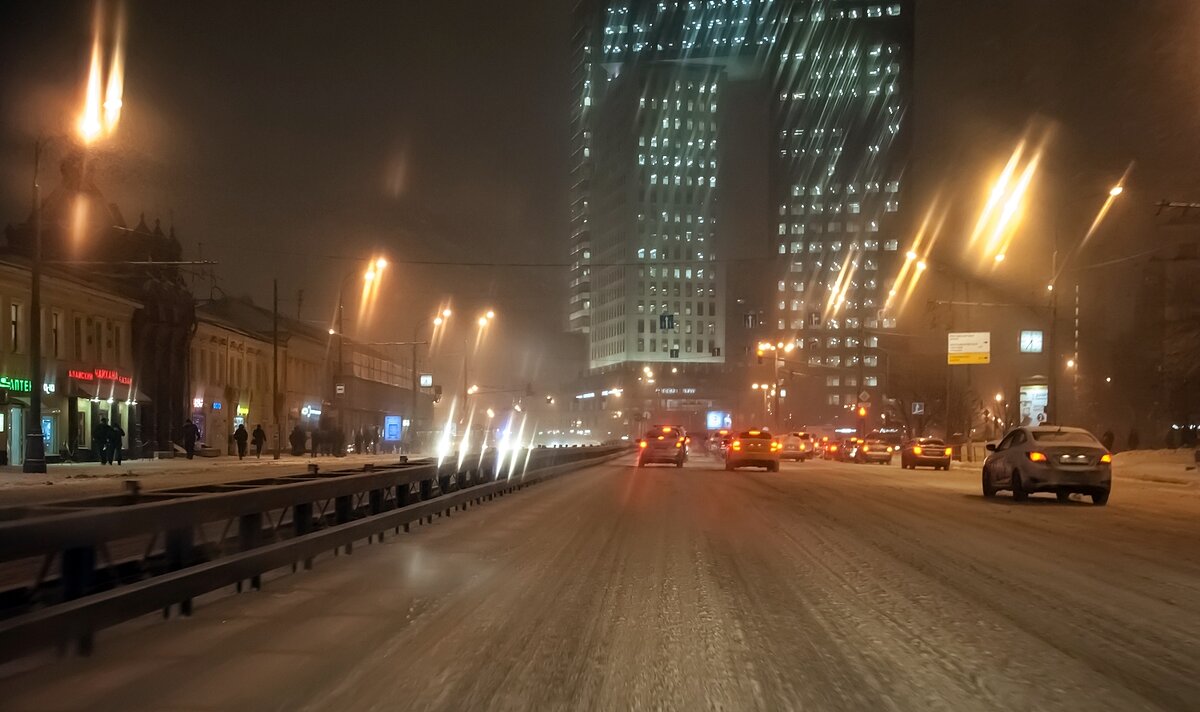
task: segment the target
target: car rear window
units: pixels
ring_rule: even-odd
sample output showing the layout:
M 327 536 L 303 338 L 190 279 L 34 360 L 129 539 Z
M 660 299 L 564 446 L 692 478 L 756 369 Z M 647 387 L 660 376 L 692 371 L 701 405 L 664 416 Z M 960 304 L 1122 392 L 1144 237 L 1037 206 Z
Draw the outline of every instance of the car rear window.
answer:
M 742 439 L 769 439 L 772 437 L 770 433 L 766 431 L 750 430 L 752 431 L 744 431 L 737 436 Z
M 672 430 L 663 431 L 661 428 L 648 431 L 645 436 L 646 439 L 656 439 L 663 435 L 664 439 L 668 438 L 679 437 L 678 433 Z
M 1057 443 L 1071 443 L 1093 445 L 1100 445 L 1099 441 L 1089 433 L 1076 431 L 1048 431 L 1032 430 L 1033 439 L 1038 442 Z
M 923 445 L 937 446 L 941 446 L 945 444 L 943 441 L 936 439 L 925 439 L 916 441 L 916 444 Z

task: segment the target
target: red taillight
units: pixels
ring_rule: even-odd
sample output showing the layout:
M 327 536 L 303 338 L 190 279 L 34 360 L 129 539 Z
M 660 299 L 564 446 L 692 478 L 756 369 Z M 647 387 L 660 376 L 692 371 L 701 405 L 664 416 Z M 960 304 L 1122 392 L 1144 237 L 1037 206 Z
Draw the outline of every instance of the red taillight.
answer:
M 865 452 L 869 452 L 870 450 L 869 446 L 867 445 L 863 445 L 863 451 Z
M 948 447 L 944 449 L 944 454 L 947 456 L 951 456 L 952 452 L 952 448 Z
M 806 444 L 802 443 L 799 446 L 799 450 L 803 451 L 807 449 L 807 448 Z
M 771 451 L 775 451 L 780 450 L 783 446 L 779 443 L 774 441 L 770 443 L 770 449 Z
M 1027 454 L 1028 459 L 1034 462 L 1047 462 L 1047 456 L 1043 453 L 1035 451 L 1032 451 Z
M 731 449 L 736 450 L 740 450 L 741 448 L 741 443 L 739 440 L 735 440 L 730 445 Z
M 831 452 L 835 452 L 839 449 L 837 445 L 832 445 L 828 448 Z
M 675 443 L 675 447 L 678 448 L 682 448 L 683 444 L 683 440 L 680 440 Z
M 1112 463 L 1112 455 L 1109 453 L 1105 453 L 1100 459 L 1100 463 Z
M 915 455 L 921 455 L 923 451 L 922 447 L 918 445 L 919 446 L 915 446 L 912 448 L 914 456 Z
M 640 448 L 644 449 L 648 447 L 648 443 L 644 440 L 640 440 L 638 444 Z

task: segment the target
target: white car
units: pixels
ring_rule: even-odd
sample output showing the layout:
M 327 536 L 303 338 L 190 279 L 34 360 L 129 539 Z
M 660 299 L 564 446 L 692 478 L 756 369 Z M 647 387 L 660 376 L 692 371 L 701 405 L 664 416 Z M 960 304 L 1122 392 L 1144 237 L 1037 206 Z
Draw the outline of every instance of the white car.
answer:
M 1072 492 L 1090 495 L 1094 505 L 1107 505 L 1111 487 L 1111 454 L 1091 433 L 1080 428 L 1041 425 L 1020 427 L 1011 431 L 998 443 L 989 443 L 986 448 L 991 452 L 983 464 L 982 487 L 984 497 L 994 497 L 998 490 L 1011 490 L 1015 501 L 1025 501 L 1032 492 L 1054 492 L 1060 501 L 1066 501 Z

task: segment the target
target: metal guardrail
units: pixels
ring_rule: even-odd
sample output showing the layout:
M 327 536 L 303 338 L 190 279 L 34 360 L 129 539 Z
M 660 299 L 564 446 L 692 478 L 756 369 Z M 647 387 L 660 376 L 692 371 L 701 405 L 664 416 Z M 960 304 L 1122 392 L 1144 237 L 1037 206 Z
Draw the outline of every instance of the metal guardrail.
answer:
M 168 615 L 173 607 L 190 616 L 194 597 L 231 585 L 260 588 L 262 574 L 288 566 L 310 568 L 314 557 L 323 552 L 351 551 L 354 543 L 400 529 L 504 494 L 559 473 L 607 460 L 628 451 L 624 446 L 524 450 L 506 459 L 493 451 L 442 464 L 423 462 L 322 473 L 312 466 L 307 474 L 217 485 L 160 490 L 0 510 L 0 563 L 41 557 L 40 569 L 16 615 L 0 621 L 0 661 L 15 659 L 41 648 L 74 644 L 81 655 L 91 653 L 95 632 L 156 610 Z M 109 551 L 114 543 L 141 544 L 148 539 L 143 555 L 116 560 Z M 60 572 L 56 587 L 44 584 L 55 559 Z

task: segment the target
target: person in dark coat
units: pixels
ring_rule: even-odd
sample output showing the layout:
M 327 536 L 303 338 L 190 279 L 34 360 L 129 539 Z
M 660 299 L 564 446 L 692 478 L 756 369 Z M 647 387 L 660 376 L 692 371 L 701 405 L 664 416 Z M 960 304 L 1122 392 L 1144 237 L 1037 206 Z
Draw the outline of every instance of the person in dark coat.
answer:
M 247 446 L 249 438 L 249 434 L 244 425 L 240 423 L 235 430 L 234 437 L 239 460 L 244 459 L 247 451 Z
M 182 427 L 184 447 L 187 459 L 193 459 L 196 445 L 199 435 L 199 431 L 195 423 L 189 420 L 184 423 Z
M 354 453 L 360 455 L 365 453 L 364 446 L 365 441 L 364 432 L 361 428 L 354 431 Z
M 256 458 L 261 459 L 261 454 L 266 441 L 266 434 L 261 424 L 257 424 L 253 432 L 251 439 L 256 451 Z
M 294 456 L 303 456 L 305 449 L 306 434 L 297 423 L 294 427 L 289 436 L 289 441 L 291 445 L 291 454 Z
M 320 452 L 322 446 L 321 441 L 321 432 L 319 427 L 312 429 L 311 436 L 311 455 L 313 458 L 317 457 Z
M 110 464 L 110 456 L 109 443 L 112 433 L 106 418 L 102 417 L 97 425 L 94 426 L 92 433 L 92 447 L 102 465 Z
M 1101 442 L 1106 450 L 1112 451 L 1115 439 L 1114 433 L 1110 430 L 1106 430 L 1101 437 Z
M 123 456 L 123 439 L 126 433 L 116 421 L 110 427 L 110 432 L 108 462 L 112 465 L 114 458 L 117 465 L 121 465 Z

